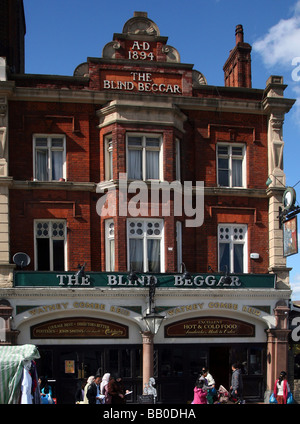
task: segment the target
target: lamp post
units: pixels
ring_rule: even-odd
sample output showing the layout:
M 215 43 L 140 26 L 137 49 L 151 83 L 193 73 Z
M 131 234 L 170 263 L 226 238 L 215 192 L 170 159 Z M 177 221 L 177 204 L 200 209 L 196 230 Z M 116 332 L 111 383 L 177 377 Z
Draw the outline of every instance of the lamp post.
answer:
M 158 331 L 165 317 L 157 313 L 155 309 L 154 302 L 156 287 L 156 281 L 154 276 L 151 276 L 149 283 L 149 308 L 147 313 L 142 317 L 145 323 L 148 331 L 142 331 L 143 345 L 143 388 L 148 384 L 150 378 L 153 377 L 154 365 L 154 357 L 153 340 L 155 335 Z

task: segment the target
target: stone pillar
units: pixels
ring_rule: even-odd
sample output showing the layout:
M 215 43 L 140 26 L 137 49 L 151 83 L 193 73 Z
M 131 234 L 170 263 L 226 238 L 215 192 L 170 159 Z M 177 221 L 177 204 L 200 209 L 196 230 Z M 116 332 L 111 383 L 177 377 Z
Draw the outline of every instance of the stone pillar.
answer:
M 8 99 L 12 94 L 13 90 L 13 86 L 11 82 L 7 81 L 6 74 L 6 59 L 1 57 L 0 60 L 0 287 L 12 287 L 13 283 L 13 271 L 14 265 L 10 264 L 10 251 L 9 228 L 9 188 L 12 183 L 12 178 L 8 176 L 8 112 Z
M 150 377 L 153 377 L 153 337 L 154 337 L 152 333 L 148 331 L 147 331 L 140 333 L 142 334 L 143 342 L 143 391 L 145 386 L 149 381 Z
M 281 371 L 288 371 L 288 346 L 289 348 L 288 338 L 290 331 L 288 325 L 289 308 L 284 301 L 279 301 L 274 309 L 274 313 L 276 320 L 276 328 L 267 330 L 267 378 L 266 401 L 273 390 L 275 381 L 278 377 Z
M 12 313 L 13 309 L 8 301 L 4 299 L 0 299 L 0 346 L 3 345 L 16 345 L 17 343 L 17 337 L 19 333 L 19 331 L 11 329 L 11 323 Z
M 284 289 L 290 289 L 289 282 L 289 273 L 290 269 L 286 267 L 286 258 L 283 257 L 283 235 L 279 223 L 279 208 L 282 207 L 282 196 L 285 189 L 286 179 L 283 167 L 283 151 L 284 147 L 283 132 L 283 126 L 285 114 L 289 112 L 295 101 L 294 99 L 290 99 L 284 98 L 284 91 L 286 87 L 283 83 L 283 77 L 279 76 L 270 76 L 266 84 L 265 97 L 263 100 L 263 107 L 268 116 L 268 173 L 267 192 L 269 199 L 269 271 L 277 274 L 277 288 Z

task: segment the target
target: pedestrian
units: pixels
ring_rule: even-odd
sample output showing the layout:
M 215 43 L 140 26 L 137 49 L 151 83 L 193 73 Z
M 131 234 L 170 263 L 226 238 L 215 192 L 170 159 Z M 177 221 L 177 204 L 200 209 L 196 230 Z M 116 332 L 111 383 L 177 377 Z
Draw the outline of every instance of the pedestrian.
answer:
M 100 391 L 101 395 L 104 395 L 104 403 L 107 404 L 111 404 L 112 402 L 111 396 L 108 391 L 108 384 L 111 378 L 111 377 L 110 373 L 105 373 L 102 378 L 102 381 L 100 387 Z
M 84 390 L 86 383 L 85 385 L 85 380 L 83 380 L 78 383 L 77 388 L 75 394 L 75 402 L 76 404 L 83 403 L 84 397 Z
M 43 404 L 52 404 L 54 403 L 52 397 L 52 389 L 50 385 L 48 383 L 47 378 L 43 377 L 40 377 L 39 380 L 41 400 L 42 405 Z
M 89 387 L 92 383 L 93 382 L 95 377 L 94 376 L 90 376 L 87 380 L 87 382 L 84 388 L 84 391 L 83 404 L 88 404 L 89 402 L 87 396 L 87 391 Z
M 274 395 L 276 399 L 278 404 L 287 404 L 287 399 L 289 391 L 290 393 L 290 388 L 288 383 L 287 380 L 287 375 L 285 371 L 282 371 L 279 376 L 279 378 L 275 381 L 274 390 Z
M 100 403 L 100 399 L 99 394 L 100 396 L 100 390 L 101 376 L 96 374 L 94 380 L 89 386 L 87 390 L 87 395 L 88 403 L 91 404 L 98 404 Z
M 130 393 L 129 392 L 129 391 L 125 389 L 125 386 L 122 378 L 121 377 L 117 377 L 116 379 L 116 383 L 118 387 L 118 391 L 120 394 L 120 399 L 121 399 L 120 403 L 125 404 L 126 402 L 126 394 Z
M 209 404 L 213 404 L 214 402 L 214 397 L 216 396 L 215 381 L 213 377 L 207 368 L 203 367 L 202 370 L 203 375 L 205 378 L 207 382 L 208 393 L 207 394 L 207 399 Z
M 203 378 L 198 378 L 196 381 L 194 389 L 194 398 L 192 403 L 195 404 L 207 404 L 207 392 L 205 389 L 205 382 Z
M 108 384 L 108 389 L 107 387 L 108 392 L 111 397 L 111 404 L 124 404 L 125 402 L 125 388 L 123 383 L 121 377 L 117 377 L 115 380 L 115 378 L 111 378 Z
M 232 371 L 231 385 L 230 389 L 232 398 L 237 400 L 238 403 L 244 403 L 243 398 L 243 386 L 242 375 L 241 370 L 238 364 L 234 363 L 233 365 L 232 363 Z

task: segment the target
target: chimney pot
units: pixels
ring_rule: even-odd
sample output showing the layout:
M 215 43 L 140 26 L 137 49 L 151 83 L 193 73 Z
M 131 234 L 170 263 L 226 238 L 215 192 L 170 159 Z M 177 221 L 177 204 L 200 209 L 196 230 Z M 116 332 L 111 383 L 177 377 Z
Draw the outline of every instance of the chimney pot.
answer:
M 237 25 L 236 28 L 235 32 L 236 40 L 236 46 L 239 42 L 243 43 L 244 42 L 244 38 L 243 27 L 242 25 Z

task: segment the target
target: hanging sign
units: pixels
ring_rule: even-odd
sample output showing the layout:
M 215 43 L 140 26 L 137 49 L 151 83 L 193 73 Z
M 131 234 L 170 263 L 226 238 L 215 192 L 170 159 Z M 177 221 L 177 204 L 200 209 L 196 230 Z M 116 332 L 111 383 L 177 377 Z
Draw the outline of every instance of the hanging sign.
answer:
M 293 255 L 298 253 L 298 244 L 297 223 L 297 216 L 295 216 L 295 217 L 287 221 L 286 221 L 282 224 L 283 228 L 283 254 L 285 257 Z

